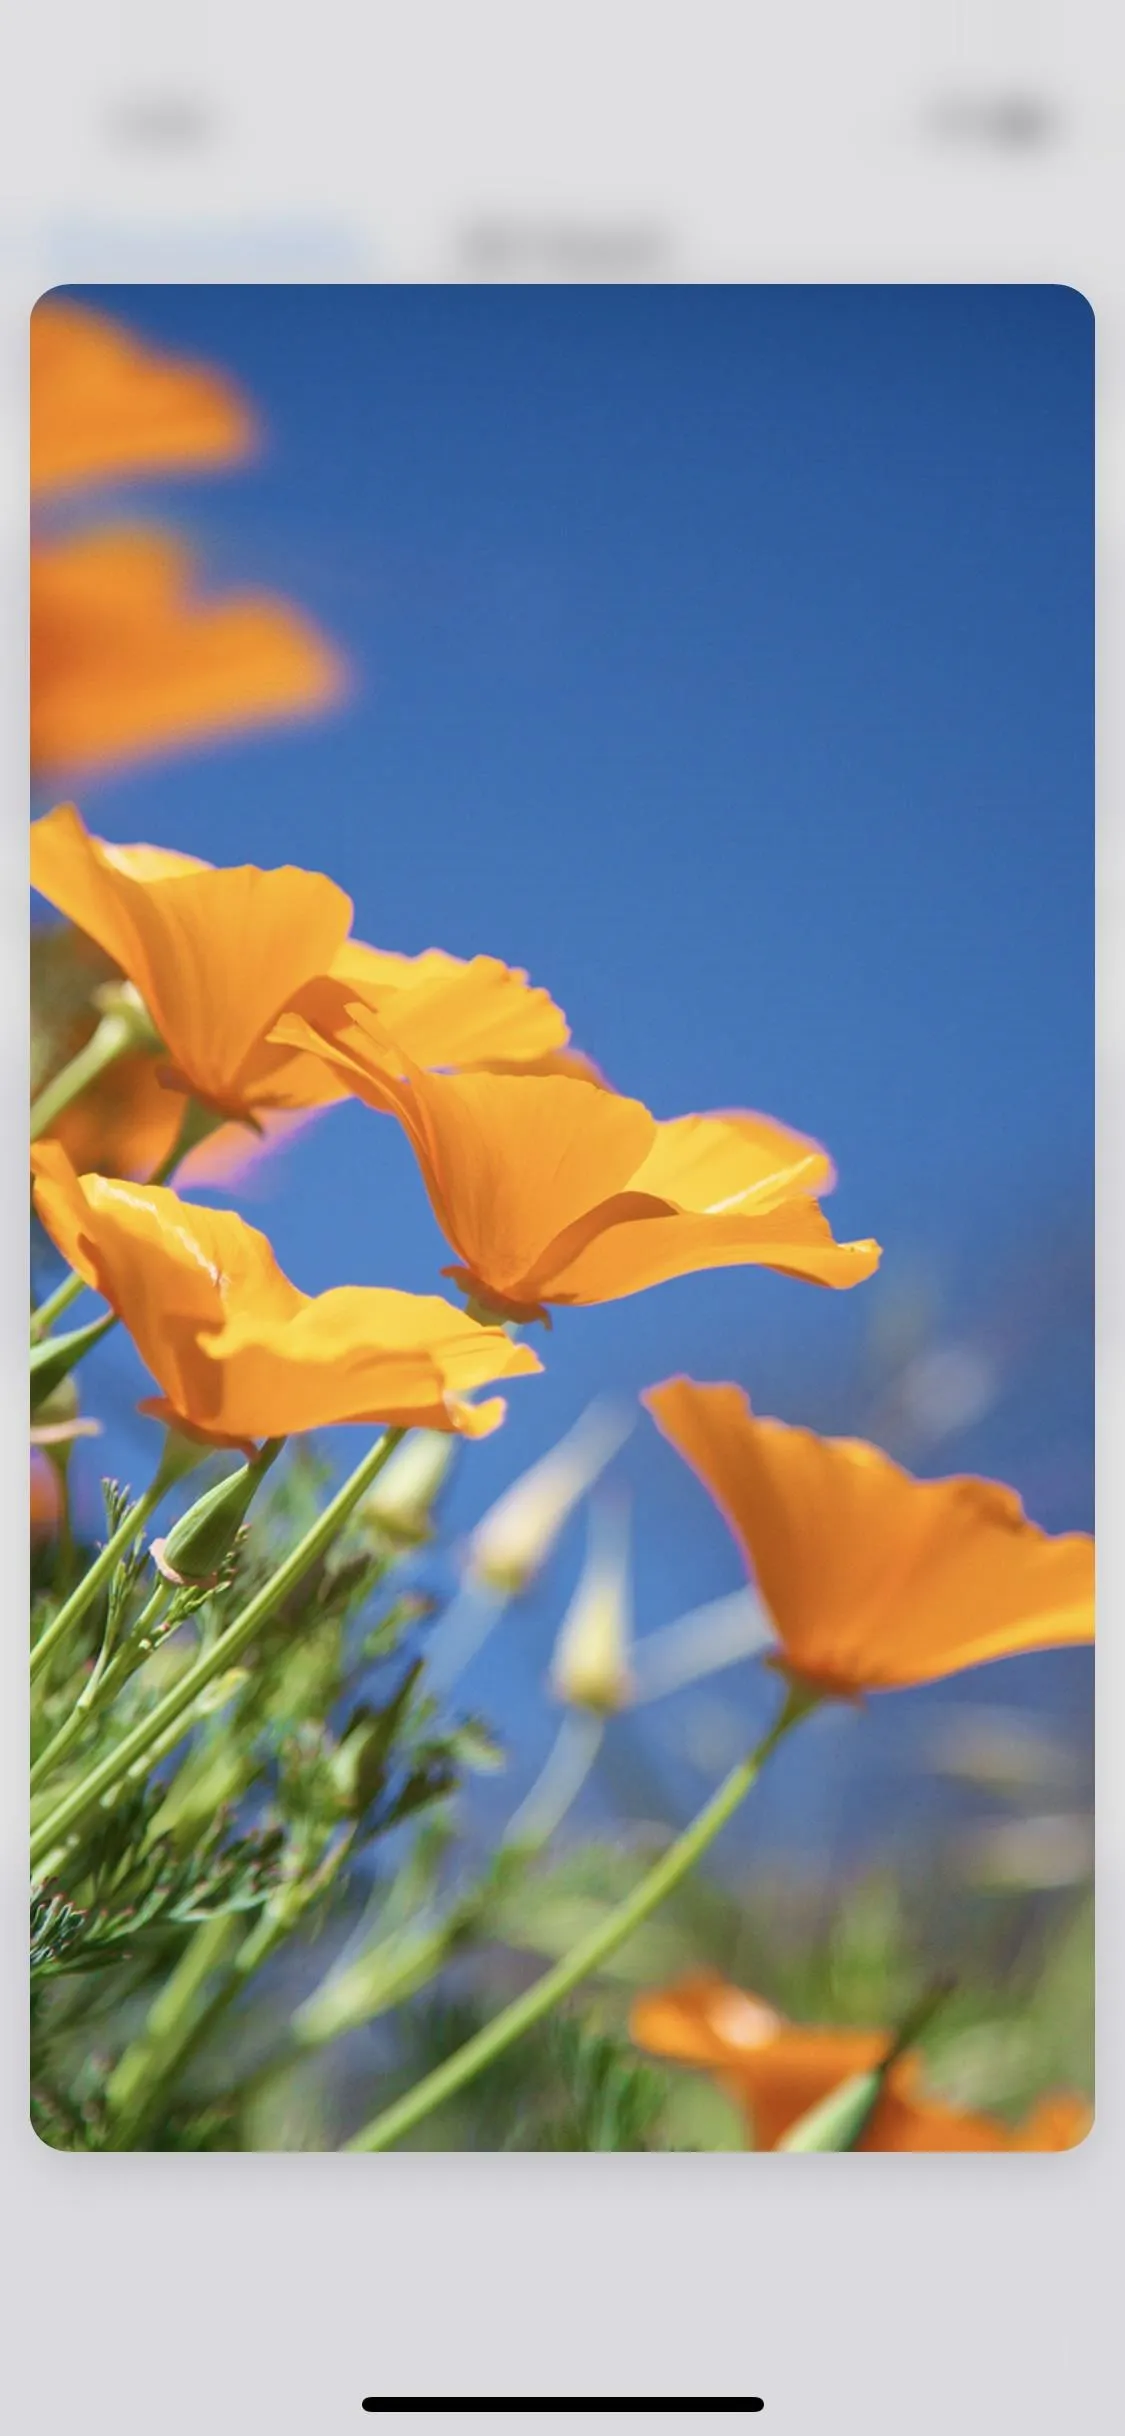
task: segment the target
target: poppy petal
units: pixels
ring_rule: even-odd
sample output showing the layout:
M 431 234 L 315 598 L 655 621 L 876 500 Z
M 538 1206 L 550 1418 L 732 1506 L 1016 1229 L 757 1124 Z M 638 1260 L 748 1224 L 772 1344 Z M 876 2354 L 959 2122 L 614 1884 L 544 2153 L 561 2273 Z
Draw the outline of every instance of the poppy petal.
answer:
M 486 1435 L 504 1418 L 503 1399 L 469 1402 L 474 1391 L 499 1379 L 533 1374 L 542 1368 L 535 1354 L 498 1328 L 486 1328 L 442 1299 L 375 1288 L 343 1287 L 312 1299 L 282 1274 L 267 1239 L 235 1214 L 189 1206 L 167 1187 L 135 1186 L 90 1175 L 78 1179 L 58 1144 L 44 1143 L 32 1151 L 36 1208 L 57 1246 L 119 1314 L 164 1395 L 152 1408 L 217 1444 L 236 1444 L 344 1422 L 366 1422 Z
M 51 295 L 38 303 L 31 317 L 31 482 L 34 495 L 55 494 L 82 484 L 144 474 L 164 474 L 232 464 L 251 455 L 257 434 L 253 415 L 232 382 L 223 373 L 154 349 L 100 311 Z
M 343 661 L 304 615 L 285 599 L 251 592 L 210 600 L 197 598 L 191 557 L 177 542 L 157 532 L 110 528 L 36 545 L 31 558 L 31 758 L 37 773 L 99 771 L 226 736 L 244 729 L 307 716 L 339 701 L 348 683 Z
M 998 1483 L 967 1477 L 918 1482 L 879 1449 L 860 1441 L 832 1439 L 753 1415 L 743 1391 L 729 1383 L 702 1385 L 681 1377 L 646 1390 L 642 1399 L 660 1429 L 702 1480 L 731 1527 L 774 1620 L 787 1662 L 808 1678 L 840 1687 L 880 1689 L 928 1681 L 1015 1652 L 1086 1641 L 1093 1636 L 1094 1546 L 1086 1534 L 1051 1537 L 1028 1520 L 1016 1494 Z
M 633 1180 L 635 1188 L 661 1196 L 678 1209 L 708 1215 L 741 1215 L 772 1207 L 801 1193 L 819 1197 L 833 1188 L 836 1180 L 833 1164 L 821 1146 L 773 1119 L 750 1112 L 713 1112 L 659 1123 L 652 1148 Z
M 177 1069 L 198 1095 L 237 1112 L 245 1097 L 239 1087 L 239 1069 L 293 992 L 330 962 L 351 923 L 351 900 L 325 876 L 288 867 L 278 870 L 193 868 L 169 877 L 142 880 L 91 837 L 73 806 L 62 805 L 32 826 L 31 837 L 32 885 L 102 946 L 139 990 Z

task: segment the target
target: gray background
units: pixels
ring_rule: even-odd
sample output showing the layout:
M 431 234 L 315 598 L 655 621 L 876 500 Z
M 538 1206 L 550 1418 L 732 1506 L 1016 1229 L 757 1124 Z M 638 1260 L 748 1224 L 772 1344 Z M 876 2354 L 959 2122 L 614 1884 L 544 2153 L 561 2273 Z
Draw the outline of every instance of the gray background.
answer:
M 0 533 L 4 581 L 0 700 L 6 773 L 0 977 L 4 1159 L 4 1524 L 11 1560 L 3 1724 L 3 2299 L 12 2324 L 0 2371 L 8 2425 L 31 2436 L 269 2431 L 298 2436 L 364 2426 L 363 2394 L 764 2396 L 763 2430 L 1008 2436 L 1116 2424 L 1117 2286 L 1109 2283 L 1109 2209 L 1121 2186 L 1121 1662 L 1114 1649 L 1116 1520 L 1104 1499 L 1101 1520 L 1099 2121 L 1084 2147 L 1065 2156 L 806 2159 L 699 2157 L 64 2158 L 39 2147 L 26 2127 L 23 1628 L 24 1280 L 26 317 L 37 293 L 62 279 L 1060 279 L 1090 296 L 1099 324 L 1101 1197 L 1111 1251 L 1121 1196 L 1122 954 L 1121 568 L 1125 530 L 1125 281 L 1120 254 L 1125 118 L 1108 5 L 792 5 L 783 17 L 751 0 L 569 0 L 565 9 L 509 0 L 414 0 L 414 6 L 197 0 L 189 12 L 60 0 L 12 28 L 0 88 Z M 1102 1262 L 1100 1427 L 1111 1452 L 1120 1445 L 1122 1296 L 1111 1256 Z

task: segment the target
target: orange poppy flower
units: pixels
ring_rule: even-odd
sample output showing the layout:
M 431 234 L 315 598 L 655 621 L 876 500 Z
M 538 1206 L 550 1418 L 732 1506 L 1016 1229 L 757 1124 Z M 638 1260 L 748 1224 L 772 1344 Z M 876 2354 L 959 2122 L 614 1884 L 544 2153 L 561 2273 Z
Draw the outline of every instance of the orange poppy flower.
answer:
M 55 295 L 40 300 L 31 317 L 31 487 L 37 497 L 84 484 L 142 474 L 165 474 L 230 464 L 251 454 L 256 435 L 253 417 L 233 383 L 224 375 L 150 347 L 100 312 Z
M 304 983 L 325 970 L 348 934 L 352 907 L 345 893 L 324 876 L 290 867 L 265 872 L 251 867 L 219 870 L 151 848 L 111 848 L 90 836 L 73 806 L 62 805 L 31 826 L 31 883 L 107 952 L 137 988 L 170 1055 L 176 1085 L 236 1118 L 258 1101 L 253 1055 L 277 1013 Z
M 1051 1537 L 1029 1521 L 1014 1490 L 973 1476 L 919 1482 L 872 1444 L 830 1438 L 754 1415 L 740 1387 L 674 1378 L 644 1391 L 642 1399 L 660 1429 L 708 1489 L 734 1534 L 775 1625 L 785 1670 L 839 1696 L 926 1682 L 1011 1654 L 1093 1638 L 1094 1542 L 1085 1533 Z
M 327 980 L 299 996 L 296 1008 L 315 1022 L 322 1009 L 324 1022 L 346 1020 L 346 1006 L 356 1000 L 380 1018 L 407 1056 L 425 1067 L 490 1068 L 498 1059 L 522 1066 L 568 1054 L 569 1025 L 544 988 L 530 986 L 527 973 L 486 955 L 464 961 L 435 948 L 413 957 L 390 953 L 349 938 L 334 959 Z
M 567 1021 L 545 990 L 529 987 L 526 974 L 483 956 L 464 963 L 435 949 L 413 959 L 379 951 L 349 937 L 351 901 L 325 877 L 300 871 L 217 870 L 197 858 L 143 845 L 119 847 L 91 837 L 74 807 L 64 804 L 31 826 L 31 882 L 45 897 L 101 945 L 139 990 L 180 1074 L 198 1096 L 234 1115 L 322 1105 L 347 1096 L 349 1087 L 318 1055 L 269 1042 L 266 1035 L 278 1011 L 289 1004 L 336 1013 L 341 997 L 394 1007 L 397 1040 L 434 1063 L 453 1065 L 489 1058 L 544 1060 L 566 1055 Z M 211 1163 L 195 1164 L 197 1180 Z M 247 956 L 255 973 L 248 987 Z
M 379 1020 L 355 1003 L 332 1031 L 319 1030 L 296 1012 L 283 1017 L 273 1037 L 324 1055 L 333 1072 L 361 1099 L 398 1117 L 412 1142 L 438 1223 L 462 1261 L 446 1271 L 483 1305 L 520 1320 L 546 1316 L 546 1303 L 587 1304 L 615 1299 L 694 1270 L 752 1262 L 829 1285 L 848 1286 L 871 1274 L 880 1255 L 874 1242 L 837 1245 L 814 1196 L 834 1182 L 832 1165 L 819 1146 L 769 1119 L 744 1113 L 691 1116 L 659 1124 L 641 1104 L 571 1075 L 439 1074 L 423 1072 Z
M 647 2052 L 708 2069 L 744 2111 L 756 2148 L 773 2151 L 801 2117 L 854 2075 L 874 2069 L 888 2050 L 890 2032 L 834 2027 L 812 2027 L 789 2023 L 759 1999 L 705 1972 L 635 2001 L 630 2016 L 630 2036 Z M 875 2109 L 856 2147 L 866 2151 L 947 2151 L 1062 2150 L 1082 2140 L 1093 2118 L 1087 2102 L 1062 2093 L 1044 2099 L 1016 2132 L 996 2119 L 952 2107 L 927 2093 L 919 2057 L 908 2053 L 892 2066 Z
M 345 682 L 342 662 L 306 618 L 288 602 L 264 593 L 246 593 L 206 602 L 194 596 L 191 554 L 165 533 L 112 527 L 39 545 L 31 560 L 31 758 L 37 772 L 98 770 L 260 725 L 321 710 L 339 698 Z
M 265 1237 L 234 1214 L 195 1208 L 165 1188 L 76 1175 L 58 1144 L 43 1144 L 32 1150 L 36 1210 L 63 1257 L 118 1313 L 163 1393 L 140 1408 L 215 1443 L 236 1445 L 345 1422 L 414 1424 L 478 1438 L 497 1428 L 506 1411 L 501 1397 L 476 1406 L 465 1400 L 469 1392 L 492 1381 L 540 1370 L 531 1349 L 512 1343 L 503 1330 L 484 1328 L 441 1299 L 377 1288 L 343 1287 L 310 1299 L 284 1276 Z

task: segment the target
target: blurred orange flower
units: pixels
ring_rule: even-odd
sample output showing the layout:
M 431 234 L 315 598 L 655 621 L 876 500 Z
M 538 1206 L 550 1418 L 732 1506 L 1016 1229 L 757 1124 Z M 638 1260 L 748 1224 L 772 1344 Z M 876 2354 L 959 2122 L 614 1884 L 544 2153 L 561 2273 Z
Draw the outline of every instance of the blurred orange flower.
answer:
M 890 2032 L 793 2025 L 757 1998 L 709 1974 L 699 1974 L 635 2001 L 630 2016 L 630 2034 L 647 2052 L 706 2068 L 743 2109 L 757 2149 L 774 2150 L 796 2121 L 855 2074 L 875 2069 L 890 2045 Z M 1093 2114 L 1086 2100 L 1063 2092 L 1043 2099 L 1017 2131 L 992 2117 L 959 2110 L 928 2094 L 919 2057 L 908 2053 L 891 2066 L 882 2094 L 856 2148 L 867 2151 L 965 2151 L 1061 2150 L 1077 2145 L 1089 2129 Z
M 193 1207 L 168 1189 L 75 1174 L 59 1145 L 42 1143 L 32 1151 L 36 1211 L 64 1259 L 112 1305 L 163 1392 L 140 1408 L 215 1443 L 236 1445 L 345 1422 L 414 1424 L 478 1438 L 498 1428 L 506 1409 L 501 1397 L 473 1406 L 467 1393 L 494 1380 L 537 1372 L 541 1366 L 529 1348 L 514 1344 L 502 1330 L 482 1327 L 442 1299 L 377 1288 L 342 1287 L 310 1299 L 283 1276 L 267 1239 L 237 1216 Z
M 874 1271 L 880 1251 L 872 1241 L 838 1246 L 814 1197 L 834 1182 L 832 1165 L 820 1147 L 768 1118 L 742 1113 L 691 1116 L 659 1124 L 641 1104 L 571 1075 L 468 1074 L 453 1076 L 425 1072 L 404 1052 L 400 1038 L 355 1003 L 332 1031 L 320 1031 L 296 1012 L 281 1019 L 274 1037 L 323 1055 L 338 1078 L 369 1105 L 397 1115 L 412 1142 L 436 1217 L 462 1264 L 446 1270 L 481 1304 L 520 1320 L 545 1316 L 546 1303 L 587 1304 L 614 1299 L 696 1269 L 753 1262 L 832 1286 L 852 1285 Z
M 567 1020 L 543 989 L 529 987 L 526 974 L 485 956 L 463 963 L 434 949 L 412 959 L 380 951 L 348 937 L 352 902 L 328 878 L 302 871 L 217 870 L 194 857 L 144 845 L 117 847 L 90 836 L 74 806 L 62 805 L 31 826 L 32 885 L 107 951 L 139 991 L 175 1065 L 179 1084 L 232 1116 L 309 1108 L 346 1097 L 351 1086 L 317 1055 L 269 1042 L 266 1036 L 281 1008 L 291 1005 L 338 1018 L 342 998 L 393 1007 L 397 1034 L 437 1064 L 474 1063 L 489 1056 L 546 1061 L 566 1056 Z M 193 1181 L 222 1172 L 210 1143 L 192 1157 Z
M 62 1507 L 62 1491 L 57 1467 L 33 1446 L 30 1458 L 30 1540 L 33 1548 L 41 1546 L 56 1535 Z
M 166 533 L 125 527 L 99 530 L 37 545 L 31 559 L 31 759 L 36 772 L 97 770 L 258 725 L 316 712 L 339 700 L 345 685 L 343 662 L 300 611 L 279 597 L 249 592 L 212 601 L 195 597 L 191 554 Z
M 1018 1496 L 1008 1487 L 970 1476 L 919 1482 L 874 1445 L 825 1437 L 754 1415 L 742 1390 L 733 1384 L 699 1384 L 682 1376 L 647 1389 L 641 1397 L 660 1429 L 701 1479 L 733 1531 L 776 1627 L 786 1671 L 841 1695 L 926 1682 L 1012 1653 L 1092 1640 L 1094 1627 L 1094 1542 L 1085 1533 L 1050 1537 L 1027 1519 Z
M 56 295 L 42 298 L 31 315 L 31 485 L 35 497 L 86 484 L 140 474 L 163 474 L 225 465 L 248 457 L 256 440 L 255 422 L 246 403 L 227 376 L 149 347 L 99 311 Z

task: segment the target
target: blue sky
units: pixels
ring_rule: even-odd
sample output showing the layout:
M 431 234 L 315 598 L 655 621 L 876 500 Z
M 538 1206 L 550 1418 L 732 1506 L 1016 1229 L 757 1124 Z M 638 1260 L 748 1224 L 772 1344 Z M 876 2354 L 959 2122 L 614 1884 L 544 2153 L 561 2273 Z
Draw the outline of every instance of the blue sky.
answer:
M 815 1133 L 837 1159 L 836 1233 L 880 1238 L 885 1268 L 874 1283 L 842 1296 L 746 1270 L 714 1273 L 555 1323 L 545 1379 L 514 1387 L 508 1429 L 473 1455 L 450 1512 L 466 1521 L 602 1387 L 630 1390 L 677 1369 L 741 1379 L 759 1407 L 840 1430 L 868 1427 L 877 1349 L 909 1307 L 928 1307 L 941 1336 L 991 1345 L 998 1385 L 984 1412 L 918 1458 L 918 1469 L 980 1468 L 1010 1478 L 1051 1528 L 1091 1523 L 1089 1252 L 1092 1154 L 1092 319 L 1066 288 L 132 288 L 86 292 L 151 338 L 226 365 L 260 406 L 270 441 L 258 467 L 128 493 L 128 510 L 164 515 L 197 544 L 208 583 L 273 585 L 300 601 L 349 653 L 358 681 L 349 707 L 316 725 L 153 764 L 77 792 L 90 825 L 119 841 L 144 837 L 221 860 L 325 867 L 355 897 L 357 933 L 389 947 L 499 953 L 548 985 L 610 1078 L 663 1114 L 749 1104 Z M 242 1204 L 306 1290 L 346 1280 L 432 1289 L 445 1254 L 405 1145 L 391 1125 L 351 1107 L 334 1114 L 261 1176 Z M 739 1561 L 702 1496 L 644 1421 L 623 1461 L 640 1499 L 639 1624 L 736 1585 Z M 514 1653 L 482 1667 L 482 1700 L 536 1678 L 578 1549 L 570 1549 Z M 1082 1705 L 1085 1658 L 1005 1669 L 1006 1685 Z M 104 1391 L 128 1407 L 128 1352 L 111 1341 L 99 1358 Z M 141 1427 L 122 1419 L 123 1446 L 140 1469 Z

